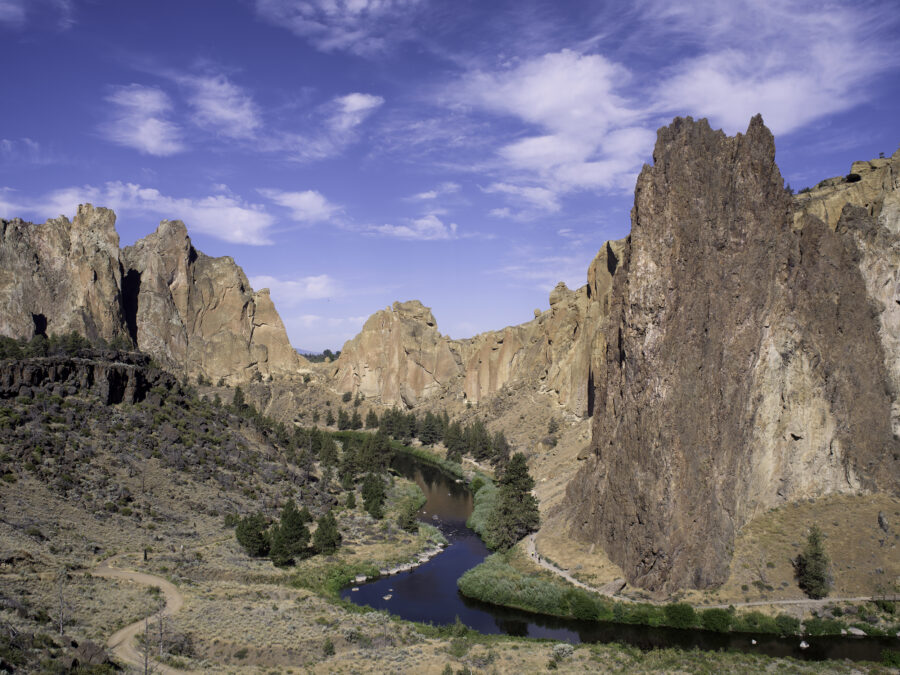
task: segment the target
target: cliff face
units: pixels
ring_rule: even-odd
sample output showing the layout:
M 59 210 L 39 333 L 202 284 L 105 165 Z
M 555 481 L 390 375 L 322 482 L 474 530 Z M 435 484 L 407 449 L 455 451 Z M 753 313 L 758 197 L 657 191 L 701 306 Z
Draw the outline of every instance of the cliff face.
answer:
M 211 258 L 194 250 L 182 221 L 163 221 L 156 232 L 122 251 L 127 300 L 134 305 L 134 319 L 130 329 L 137 344 L 172 369 L 187 369 L 190 374 L 203 374 L 212 379 L 224 378 L 232 382 L 246 381 L 257 371 L 263 376 L 282 376 L 296 372 L 300 366 L 300 358 L 289 344 L 284 327 L 266 290 L 255 294 L 242 270 L 230 257 Z
M 65 333 L 75 331 L 90 338 L 125 336 L 119 261 L 119 240 L 115 228 L 115 215 L 111 210 L 81 205 L 73 221 L 60 217 L 38 226 L 18 220 L 0 222 L 0 335 L 31 338 L 35 334 Z
M 169 369 L 192 376 L 202 374 L 214 380 L 224 378 L 230 382 L 243 382 L 254 376 L 285 376 L 296 372 L 303 362 L 290 345 L 284 327 L 266 291 L 254 294 L 244 274 L 231 258 L 210 258 L 194 250 L 181 221 L 164 221 L 156 232 L 120 252 L 113 211 L 82 205 L 72 223 L 61 217 L 38 226 L 18 220 L 0 222 L 0 334 L 27 339 L 38 333 L 57 334 L 75 331 L 92 339 L 130 337 L 138 349 L 150 354 Z
M 525 383 L 539 390 L 553 393 L 560 405 L 578 416 L 589 416 L 592 399 L 590 386 L 597 340 L 602 341 L 612 279 L 624 241 L 606 243 L 588 269 L 588 284 L 573 292 L 561 283 L 550 293 L 550 308 L 526 323 L 480 334 L 468 339 L 454 340 L 440 334 L 431 311 L 418 301 L 398 303 L 369 317 L 360 334 L 346 344 L 332 371 L 337 390 L 377 398 L 384 403 L 412 407 L 424 401 L 444 397 L 461 398 L 474 403 L 485 401 L 509 383 Z
M 734 532 L 756 513 L 791 499 L 862 489 L 898 490 L 900 450 L 889 425 L 894 386 L 886 367 L 879 307 L 870 301 L 856 239 L 875 225 L 865 210 L 846 209 L 835 231 L 807 213 L 795 223 L 792 201 L 774 161 L 774 140 L 757 116 L 745 134 L 730 139 L 701 120 L 679 119 L 659 132 L 652 166 L 645 166 L 637 182 L 631 235 L 613 283 L 603 362 L 597 373 L 592 456 L 570 484 L 565 505 L 575 535 L 600 543 L 633 583 L 653 590 L 714 586 L 725 578 Z

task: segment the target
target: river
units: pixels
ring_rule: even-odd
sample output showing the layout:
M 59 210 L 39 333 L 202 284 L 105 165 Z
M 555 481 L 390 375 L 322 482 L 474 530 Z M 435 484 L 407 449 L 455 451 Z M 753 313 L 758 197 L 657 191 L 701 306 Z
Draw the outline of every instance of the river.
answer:
M 473 496 L 466 485 L 457 483 L 437 468 L 402 454 L 392 462 L 392 467 L 400 474 L 416 482 L 428 498 L 418 517 L 440 528 L 449 543 L 445 551 L 413 570 L 342 590 L 341 597 L 359 605 L 384 610 L 408 620 L 443 625 L 454 623 L 457 617 L 464 625 L 486 634 L 500 634 L 549 639 L 576 644 L 618 642 L 644 649 L 675 647 L 683 649 L 732 650 L 808 660 L 842 659 L 880 661 L 883 649 L 900 650 L 900 640 L 894 638 L 829 636 L 804 638 L 809 645 L 808 649 L 800 649 L 801 638 L 745 633 L 718 633 L 701 630 L 686 630 L 559 618 L 500 607 L 465 598 L 457 589 L 457 580 L 464 572 L 481 563 L 490 552 L 477 535 L 464 525 L 473 509 Z

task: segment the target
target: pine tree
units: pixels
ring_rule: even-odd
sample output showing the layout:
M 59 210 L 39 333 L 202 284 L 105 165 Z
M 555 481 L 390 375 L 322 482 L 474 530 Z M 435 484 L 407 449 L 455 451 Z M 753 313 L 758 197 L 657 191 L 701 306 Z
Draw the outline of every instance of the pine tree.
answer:
M 238 542 L 250 556 L 257 557 L 264 557 L 269 554 L 270 543 L 268 535 L 266 531 L 268 526 L 266 519 L 260 512 L 243 518 L 237 525 L 235 531 L 236 538 Z
M 495 434 L 491 443 L 493 455 L 490 462 L 495 466 L 500 467 L 504 466 L 509 460 L 511 449 L 503 431 L 498 431 Z
M 324 466 L 336 466 L 338 463 L 338 451 L 337 446 L 333 438 L 326 434 L 322 439 L 319 454 L 320 463 Z
M 313 547 L 319 553 L 330 554 L 335 552 L 340 545 L 342 540 L 335 517 L 330 510 L 319 519 L 317 528 L 313 536 Z
M 351 430 L 358 430 L 362 428 L 363 422 L 358 410 L 354 410 L 349 425 Z
M 816 524 L 810 528 L 805 549 L 797 558 L 795 562 L 797 576 L 800 588 L 811 598 L 818 599 L 826 597 L 830 589 L 828 574 L 829 560 L 824 549 L 824 535 Z
M 373 429 L 378 427 L 380 422 L 377 414 L 374 409 L 370 409 L 367 414 L 365 420 L 365 427 L 368 429 Z
M 233 396 L 232 407 L 236 413 L 240 413 L 243 409 L 245 405 L 245 398 L 242 390 L 240 387 L 236 387 Z
M 337 425 L 340 431 L 348 430 L 350 427 L 351 418 L 349 416 L 341 407 L 338 412 Z
M 269 558 L 276 567 L 286 567 L 294 564 L 294 557 L 290 551 L 290 547 L 287 535 L 282 526 L 276 525 L 272 530 L 270 539 L 271 543 L 269 553 Z
M 362 488 L 363 503 L 365 509 L 374 519 L 380 519 L 384 517 L 384 511 L 383 507 L 386 496 L 385 488 L 383 479 L 378 475 L 371 473 L 367 473 L 363 481 Z
M 306 523 L 304 516 L 298 508 L 292 499 L 286 502 L 281 514 L 279 530 L 284 538 L 288 555 L 295 556 L 302 554 L 308 545 L 310 535 L 305 523 Z
M 333 415 L 333 413 L 330 408 L 327 413 L 326 420 L 325 419 L 326 426 L 333 426 L 335 423 L 335 419 Z
M 492 539 L 501 550 L 509 549 L 528 533 L 537 529 L 540 519 L 537 500 L 531 492 L 534 487 L 534 481 L 529 473 L 525 456 L 521 453 L 516 453 L 510 459 L 500 480 L 498 499 L 489 524 Z

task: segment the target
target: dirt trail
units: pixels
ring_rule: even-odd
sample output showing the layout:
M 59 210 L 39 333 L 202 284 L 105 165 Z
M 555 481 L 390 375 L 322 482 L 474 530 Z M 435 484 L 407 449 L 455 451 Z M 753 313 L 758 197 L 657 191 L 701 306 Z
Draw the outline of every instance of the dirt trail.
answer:
M 816 608 L 837 602 L 869 602 L 875 599 L 869 596 L 862 596 L 858 597 L 827 597 L 819 600 L 813 599 L 770 600 L 703 605 L 694 605 L 695 609 L 709 609 L 713 608 L 726 609 L 731 606 L 736 607 L 771 606 L 801 606 Z M 535 534 L 530 534 L 526 540 L 526 552 L 533 561 L 541 567 L 565 579 L 577 587 L 608 597 L 621 602 L 639 602 L 629 598 L 608 592 L 601 588 L 588 585 L 576 579 L 566 571 L 547 561 L 536 552 L 535 543 Z M 665 604 L 649 600 L 641 601 L 653 604 Z
M 166 602 L 165 607 L 152 615 L 127 626 L 114 633 L 107 641 L 107 646 L 118 660 L 130 666 L 143 670 L 144 666 L 144 657 L 136 648 L 136 636 L 145 629 L 145 623 L 148 619 L 152 622 L 160 617 L 170 616 L 177 612 L 184 604 L 184 598 L 175 586 L 164 578 L 114 566 L 111 559 L 91 570 L 91 574 L 98 577 L 128 580 L 139 584 L 158 587 L 161 591 Z M 168 675 L 179 675 L 185 672 L 151 660 L 153 672 Z

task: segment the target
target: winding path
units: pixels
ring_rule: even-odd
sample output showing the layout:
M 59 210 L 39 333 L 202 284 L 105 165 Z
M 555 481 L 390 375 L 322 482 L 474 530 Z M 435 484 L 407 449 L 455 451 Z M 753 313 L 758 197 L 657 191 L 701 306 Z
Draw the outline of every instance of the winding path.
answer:
M 870 596 L 859 596 L 855 597 L 828 597 L 821 599 L 802 599 L 770 600 L 726 603 L 722 604 L 694 605 L 695 609 L 726 609 L 730 607 L 779 606 L 789 606 L 820 607 L 837 602 L 869 602 L 876 599 Z M 531 533 L 526 540 L 526 552 L 533 561 L 541 567 L 563 578 L 578 587 L 622 602 L 638 602 L 638 601 L 606 591 L 602 588 L 588 585 L 578 580 L 566 571 L 547 561 L 536 552 L 535 543 L 535 534 Z M 662 604 L 649 600 L 642 600 L 651 604 Z
M 164 596 L 166 603 L 165 607 L 152 615 L 122 628 L 111 636 L 106 644 L 116 658 L 122 662 L 142 670 L 144 666 L 144 656 L 136 649 L 135 640 L 138 634 L 144 630 L 146 621 L 173 615 L 184 605 L 184 598 L 175 586 L 166 579 L 148 574 L 117 567 L 112 564 L 112 558 L 90 571 L 93 576 L 131 581 L 139 584 L 158 587 Z M 152 660 L 152 672 L 168 675 L 180 675 L 184 672 Z

